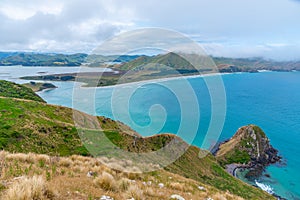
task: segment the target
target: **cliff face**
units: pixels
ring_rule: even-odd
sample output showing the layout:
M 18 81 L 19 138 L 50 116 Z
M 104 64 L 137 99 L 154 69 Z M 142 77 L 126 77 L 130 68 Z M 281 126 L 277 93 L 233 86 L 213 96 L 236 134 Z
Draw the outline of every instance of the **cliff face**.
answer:
M 234 164 L 238 164 L 245 167 L 251 169 L 247 176 L 251 177 L 260 175 L 264 168 L 269 165 L 278 162 L 282 158 L 278 155 L 278 151 L 272 147 L 268 138 L 264 132 L 257 126 L 253 125 L 249 125 L 240 128 L 231 139 L 221 144 L 216 154 L 216 156 L 222 165 Z

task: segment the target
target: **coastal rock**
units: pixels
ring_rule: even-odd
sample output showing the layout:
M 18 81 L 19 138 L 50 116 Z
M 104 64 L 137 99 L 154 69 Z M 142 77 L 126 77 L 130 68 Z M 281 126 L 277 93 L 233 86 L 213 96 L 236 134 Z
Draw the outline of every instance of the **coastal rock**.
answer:
M 232 166 L 233 163 L 236 166 L 250 169 L 246 176 L 248 178 L 254 178 L 260 176 L 264 170 L 267 165 L 273 164 L 280 161 L 281 157 L 278 155 L 278 151 L 272 147 L 268 138 L 264 132 L 257 126 L 253 125 L 250 125 L 239 128 L 238 130 L 232 138 L 223 143 L 221 143 L 215 155 L 223 166 Z M 232 172 L 235 170 L 231 170 Z

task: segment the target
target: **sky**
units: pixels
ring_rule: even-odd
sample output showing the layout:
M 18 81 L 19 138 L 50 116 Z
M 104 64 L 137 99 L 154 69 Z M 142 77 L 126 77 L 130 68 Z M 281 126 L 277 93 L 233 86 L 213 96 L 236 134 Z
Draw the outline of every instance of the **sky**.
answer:
M 208 54 L 216 56 L 233 57 L 264 57 L 268 59 L 283 60 L 300 60 L 300 1 L 296 0 L 186 0 L 158 0 L 145 1 L 131 0 L 64 0 L 0 0 L 0 51 L 60 52 L 65 53 L 90 52 L 104 41 L 126 31 L 147 27 L 154 27 L 170 29 L 181 33 L 194 40 L 200 44 Z

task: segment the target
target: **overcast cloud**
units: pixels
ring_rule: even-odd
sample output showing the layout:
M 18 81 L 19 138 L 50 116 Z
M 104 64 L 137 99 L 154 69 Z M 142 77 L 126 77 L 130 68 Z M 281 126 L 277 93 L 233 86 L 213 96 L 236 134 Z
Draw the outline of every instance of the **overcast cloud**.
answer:
M 160 1 L 156 0 L 146 1 L 131 0 L 127 1 L 115 0 L 50 0 L 46 1 L 34 0 L 23 1 L 1 0 L 0 5 L 0 51 L 31 51 L 54 52 L 89 52 L 106 39 L 126 30 L 145 27 L 158 27 L 171 29 L 181 32 L 199 42 L 209 54 L 220 56 L 245 57 L 260 56 L 276 59 L 300 59 L 300 28 L 299 24 L 300 14 L 300 2 L 293 0 L 204 0 L 192 0 L 178 1 L 170 0 Z

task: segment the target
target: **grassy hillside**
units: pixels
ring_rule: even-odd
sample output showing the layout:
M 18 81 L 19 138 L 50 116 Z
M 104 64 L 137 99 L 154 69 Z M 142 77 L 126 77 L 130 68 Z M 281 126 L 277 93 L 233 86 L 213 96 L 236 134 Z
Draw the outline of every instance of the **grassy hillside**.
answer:
M 14 200 L 37 199 L 50 200 L 83 199 L 90 200 L 99 199 L 105 195 L 118 200 L 129 199 L 144 200 L 148 199 L 155 200 L 169 200 L 171 196 L 175 194 L 187 199 L 206 199 L 210 198 L 218 200 L 242 200 L 243 198 L 239 197 L 192 179 L 185 178 L 179 175 L 162 170 L 151 173 L 136 174 L 124 173 L 119 173 L 110 169 L 101 163 L 108 159 L 104 157 L 99 159 L 74 155 L 67 157 L 53 157 L 43 154 L 33 154 L 11 153 L 4 151 L 0 151 L 1 168 L 0 187 L 0 199 L 5 200 Z M 114 164 L 125 165 L 129 163 L 119 163 L 115 160 L 111 160 Z
M 205 152 L 194 146 L 188 147 L 186 143 L 176 136 L 169 134 L 156 135 L 151 137 L 144 138 L 139 135 L 123 124 L 103 117 L 95 117 L 76 111 L 81 122 L 86 128 L 79 131 L 82 141 L 80 138 L 74 124 L 72 109 L 53 105 L 49 105 L 40 101 L 34 101 L 26 99 L 21 99 L 11 98 L 10 93 L 7 97 L 0 98 L 0 148 L 9 152 L 38 153 L 46 154 L 54 156 L 70 156 L 76 154 L 88 156 L 90 154 L 87 148 L 94 154 L 101 156 L 108 156 L 108 160 L 112 156 L 116 147 L 112 147 L 106 148 L 105 140 L 101 140 L 101 135 L 96 138 L 87 137 L 92 141 L 86 141 L 87 149 L 82 143 L 88 135 L 98 133 L 96 130 L 101 127 L 105 136 L 113 143 L 120 148 L 132 152 L 142 153 L 155 151 L 163 147 L 172 142 L 177 144 L 174 149 L 170 149 L 171 155 L 176 154 L 178 149 L 187 148 L 185 153 L 175 162 L 164 169 L 167 171 L 192 179 L 199 184 L 208 185 L 216 195 L 220 191 L 227 192 L 248 199 L 272 199 L 272 196 L 258 189 L 244 183 L 230 175 L 221 167 L 213 156 L 209 153 L 203 158 L 199 158 L 199 153 Z M 21 175 L 28 173 L 30 174 L 33 164 L 23 159 L 26 164 L 27 168 L 22 167 L 21 161 L 16 162 L 12 161 L 10 165 L 16 166 L 7 169 L 9 172 Z M 45 165 L 46 161 L 39 161 L 37 162 L 44 171 L 36 174 L 44 174 L 45 178 L 50 180 L 51 174 L 56 165 L 52 163 Z M 75 172 L 69 171 L 69 181 L 75 182 L 81 180 L 82 175 L 74 175 Z M 157 181 L 166 176 L 159 173 L 161 172 L 153 172 L 149 175 L 156 177 Z M 72 161 L 66 166 L 75 167 L 75 161 Z M 193 195 L 198 193 L 194 193 L 195 189 L 193 189 L 189 192 Z M 160 159 L 163 163 L 163 157 L 154 157 Z M 189 191 L 185 191 L 182 195 L 187 195 Z M 166 185 L 168 179 L 163 178 Z M 9 86 L 15 87 L 15 83 Z M 147 177 L 139 180 L 147 180 Z M 159 195 L 158 192 L 152 195 Z M 71 179 L 77 177 L 79 179 Z M 60 180 L 58 184 L 62 184 Z M 163 170 L 163 173 L 168 173 Z
M 20 99 L 4 98 L 0 98 L 0 148 L 13 152 L 27 152 L 46 153 L 52 155 L 70 155 L 74 154 L 85 155 L 90 155 L 83 145 L 78 135 L 78 133 L 75 127 L 73 117 L 73 109 L 51 105 L 35 101 L 29 101 Z M 108 126 L 115 131 L 119 131 L 119 127 L 124 126 L 117 122 L 101 117 L 99 117 L 100 124 L 108 124 L 102 127 Z M 93 117 L 80 112 L 80 115 L 86 123 L 93 122 Z M 128 133 L 130 133 L 130 129 L 128 127 Z
M 79 140 L 76 129 L 72 123 L 72 114 L 69 109 L 67 109 L 60 107 L 46 105 L 46 104 L 34 101 L 26 101 L 17 99 L 5 98 L 0 98 L 0 105 L 1 110 L 0 119 L 0 148 L 13 152 L 29 152 L 46 153 L 60 155 L 80 154 L 87 155 L 88 153 Z
M 32 100 L 40 102 L 45 102 L 45 101 L 31 90 L 31 89 L 21 85 L 6 81 L 2 80 L 0 80 L 0 97 L 6 97 L 17 98 L 21 99 Z
M 181 175 L 185 177 L 193 179 L 212 186 L 223 191 L 228 191 L 233 194 L 240 196 L 246 199 L 272 199 L 272 197 L 267 194 L 263 191 L 249 185 L 235 178 L 226 172 L 219 164 L 216 158 L 211 154 L 194 146 L 190 146 L 182 156 L 172 164 L 165 167 L 167 171 Z M 173 139 L 177 140 L 177 148 L 179 149 L 186 144 L 179 138 L 174 135 L 168 134 L 156 135 L 151 137 L 135 139 L 135 137 L 120 133 L 115 133 L 111 134 L 107 134 L 107 137 L 111 139 L 118 146 L 129 151 L 138 152 L 147 152 L 152 149 L 156 150 L 161 148 L 172 141 L 174 142 Z M 200 158 L 198 154 L 207 154 L 204 158 Z M 132 145 L 134 140 L 136 145 L 132 146 Z M 176 150 L 174 150 L 173 154 L 176 154 Z

